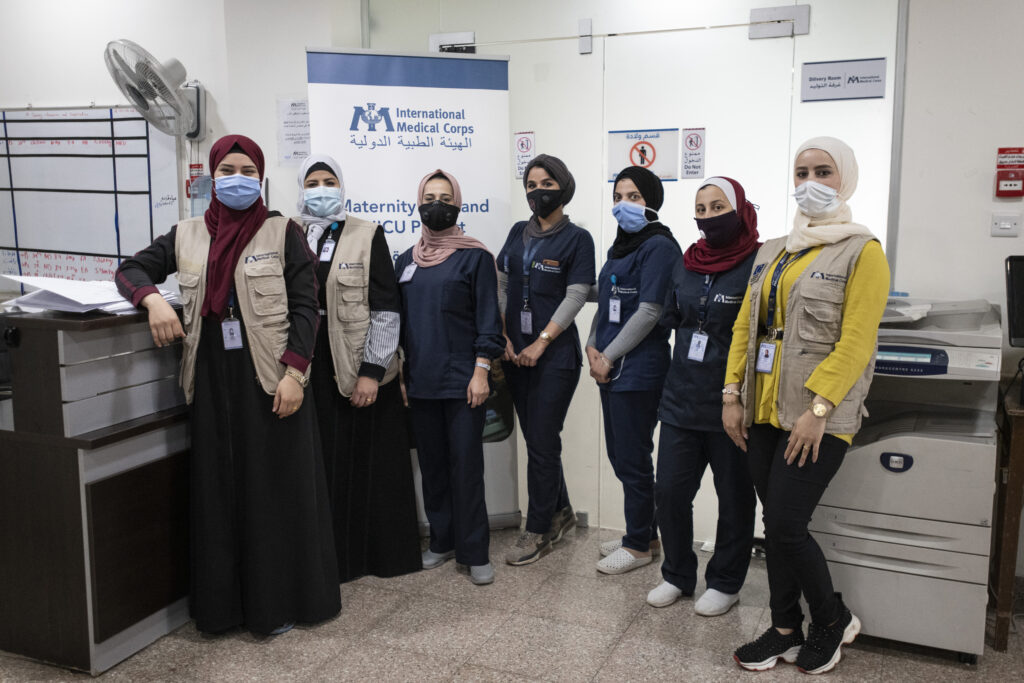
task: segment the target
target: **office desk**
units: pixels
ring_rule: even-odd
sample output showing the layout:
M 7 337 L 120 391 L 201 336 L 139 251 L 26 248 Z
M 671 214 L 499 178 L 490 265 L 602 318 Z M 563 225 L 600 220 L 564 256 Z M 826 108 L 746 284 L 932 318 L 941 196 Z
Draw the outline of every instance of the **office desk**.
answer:
M 10 347 L 13 395 L 0 423 L 0 649 L 95 674 L 111 667 L 187 621 L 188 565 L 188 428 L 183 397 L 175 386 L 180 347 L 154 348 L 144 314 L 123 317 L 7 314 L 0 316 L 0 329 L 17 329 Z

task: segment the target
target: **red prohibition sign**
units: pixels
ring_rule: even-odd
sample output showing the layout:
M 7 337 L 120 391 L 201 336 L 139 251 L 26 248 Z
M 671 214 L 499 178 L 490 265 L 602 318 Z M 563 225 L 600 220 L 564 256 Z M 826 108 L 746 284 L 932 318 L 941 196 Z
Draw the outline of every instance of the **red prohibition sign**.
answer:
M 518 148 L 520 152 L 525 153 L 529 152 L 531 148 L 531 142 L 529 138 L 524 136 L 519 138 L 517 144 Z
M 695 151 L 699 149 L 702 145 L 702 139 L 700 135 L 696 133 L 692 133 L 686 137 L 686 144 L 689 150 Z
M 654 146 L 650 142 L 642 141 L 634 144 L 630 150 L 629 158 L 631 165 L 648 168 L 652 165 L 656 157 L 656 151 Z

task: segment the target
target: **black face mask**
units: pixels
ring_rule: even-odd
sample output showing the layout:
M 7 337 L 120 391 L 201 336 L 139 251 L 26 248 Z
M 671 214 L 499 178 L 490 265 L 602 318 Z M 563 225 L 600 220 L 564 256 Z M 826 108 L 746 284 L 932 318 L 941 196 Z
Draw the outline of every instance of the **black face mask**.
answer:
M 718 249 L 731 245 L 739 235 L 742 225 L 740 218 L 735 210 L 710 218 L 695 218 L 698 227 L 710 247 Z
M 444 203 L 438 200 L 431 203 L 422 204 L 418 208 L 422 223 L 427 228 L 437 231 L 449 228 L 456 224 L 457 217 L 460 211 L 459 207 L 449 204 Z
M 559 189 L 547 189 L 541 188 L 529 192 L 526 196 L 529 207 L 541 218 L 545 218 L 562 205 L 563 190 Z

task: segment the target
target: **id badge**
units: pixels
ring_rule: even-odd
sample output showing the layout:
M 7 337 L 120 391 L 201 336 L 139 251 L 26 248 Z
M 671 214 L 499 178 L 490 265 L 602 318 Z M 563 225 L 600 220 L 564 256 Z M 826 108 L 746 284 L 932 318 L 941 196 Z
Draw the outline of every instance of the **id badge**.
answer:
M 409 263 L 403 271 L 398 283 L 406 283 L 411 281 L 414 273 L 417 267 L 417 263 Z
M 770 374 L 773 369 L 776 346 L 774 342 L 762 342 L 759 346 L 756 365 L 756 371 L 760 373 Z
M 612 323 L 617 324 L 621 322 L 621 300 L 617 297 L 613 297 L 609 299 L 609 322 Z
M 320 262 L 329 262 L 332 260 L 334 251 L 337 243 L 332 239 L 327 239 L 324 244 L 320 253 L 320 257 L 319 258 Z
M 521 331 L 523 335 L 533 335 L 532 318 L 532 312 L 529 310 L 522 310 L 520 313 L 520 317 Z
M 243 348 L 243 343 L 240 324 L 239 320 L 232 318 L 222 320 L 222 331 L 224 346 L 225 350 L 234 350 Z
M 708 334 L 701 332 L 695 332 L 692 336 L 687 359 L 698 362 L 703 362 L 708 340 Z

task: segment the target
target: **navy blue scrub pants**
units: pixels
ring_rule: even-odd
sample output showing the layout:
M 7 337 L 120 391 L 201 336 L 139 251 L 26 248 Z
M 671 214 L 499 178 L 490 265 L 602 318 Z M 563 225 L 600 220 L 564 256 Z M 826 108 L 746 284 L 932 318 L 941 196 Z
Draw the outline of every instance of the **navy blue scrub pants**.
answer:
M 746 578 L 753 543 L 755 498 L 747 457 L 724 432 L 683 429 L 662 421 L 660 430 L 655 495 L 664 553 L 662 572 L 663 578 L 687 595 L 692 595 L 696 585 L 698 561 L 693 548 L 693 503 L 706 467 L 711 466 L 718 502 L 718 518 L 714 553 L 707 566 L 705 576 L 707 587 L 729 594 L 738 593 Z
M 648 551 L 650 542 L 658 537 L 655 516 L 653 449 L 653 432 L 657 422 L 657 414 L 661 391 L 616 391 L 600 390 L 607 453 L 616 476 L 623 485 L 626 534 L 622 540 L 622 546 L 642 552 Z
M 846 442 L 830 434 L 825 434 L 820 444 L 817 462 L 812 463 L 810 455 L 802 468 L 797 466 L 797 460 L 787 466 L 784 456 L 790 433 L 769 424 L 754 424 L 749 428 L 748 451 L 752 479 L 763 506 L 765 531 L 767 571 L 769 583 L 772 625 L 782 628 L 801 628 L 803 615 L 799 602 L 802 593 L 808 604 L 812 622 L 827 626 L 840 617 L 841 604 L 834 591 L 826 560 L 818 544 L 809 533 L 808 524 L 823 493 L 841 465 L 848 447 Z
M 528 507 L 526 531 L 541 534 L 548 533 L 554 513 L 570 504 L 561 461 L 562 444 L 560 437 L 566 415 L 580 377 L 580 369 L 555 369 L 542 366 L 520 368 L 506 361 L 503 366 L 527 447 L 528 461 L 527 473 Z
M 465 399 L 410 399 L 411 418 L 414 431 L 421 475 L 424 506 L 430 527 L 430 549 L 437 554 L 455 550 L 457 563 L 472 566 L 488 564 L 489 528 L 485 499 L 482 436 L 486 412 L 482 405 L 471 409 Z

